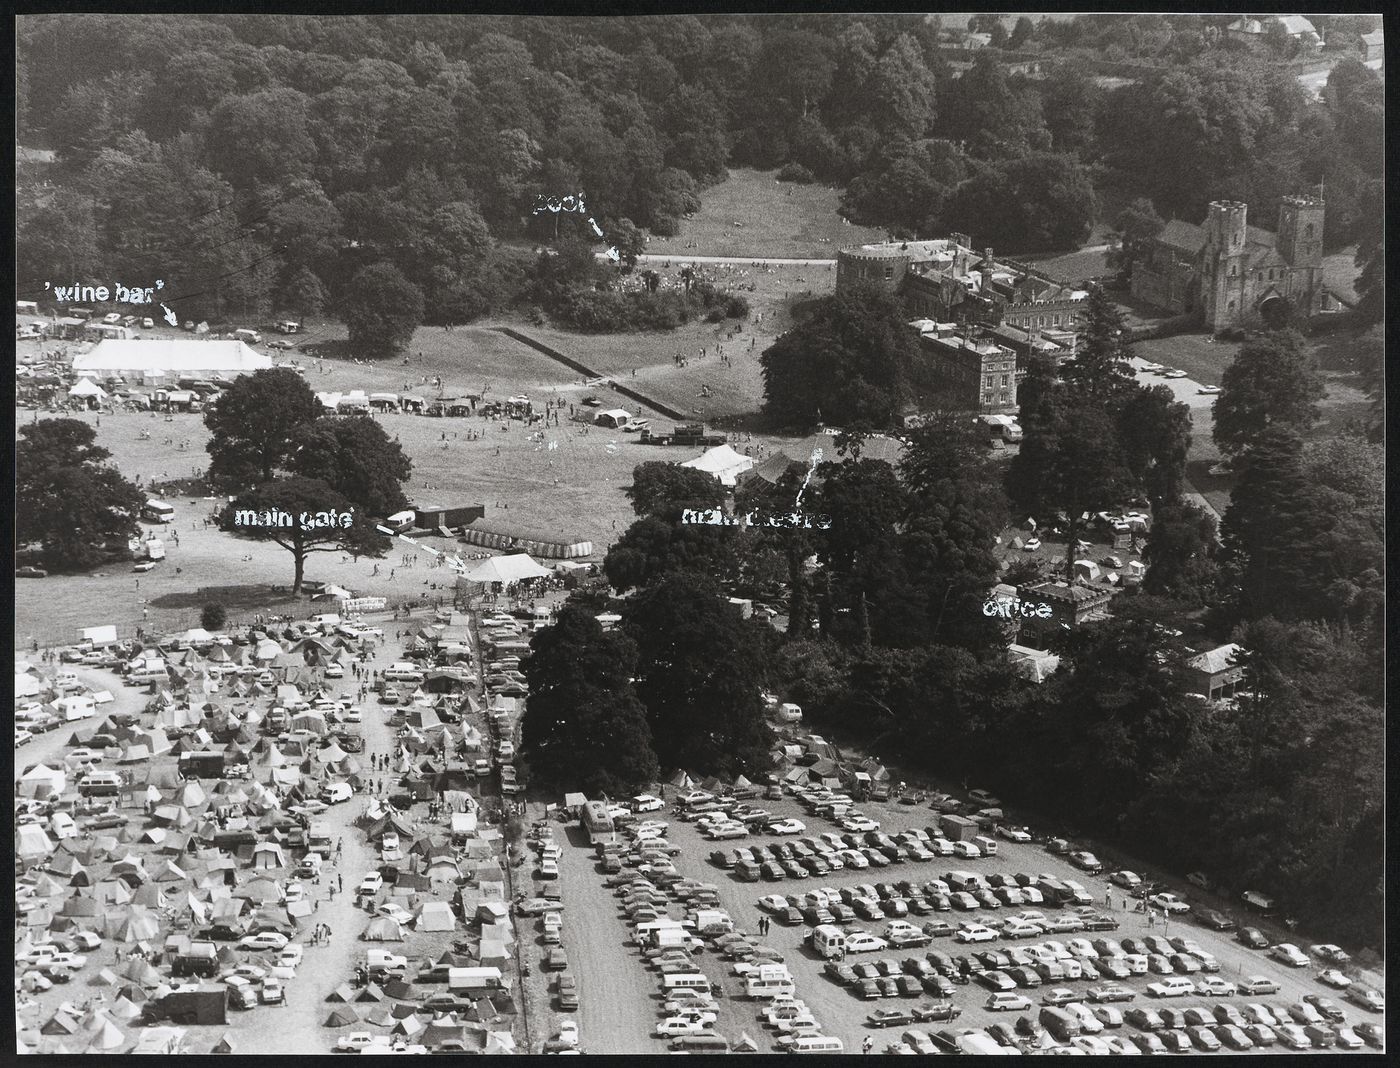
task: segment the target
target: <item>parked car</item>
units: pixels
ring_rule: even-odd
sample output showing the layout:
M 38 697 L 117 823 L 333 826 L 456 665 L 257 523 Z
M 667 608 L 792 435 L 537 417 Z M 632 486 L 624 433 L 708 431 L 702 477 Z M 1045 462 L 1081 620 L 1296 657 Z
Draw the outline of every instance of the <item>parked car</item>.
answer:
M 1384 1049 L 1384 1035 L 1383 1028 L 1379 1025 L 1368 1022 L 1363 1022 L 1353 1026 L 1352 1030 L 1369 1046 L 1376 1049 Z
M 1269 957 L 1294 967 L 1306 967 L 1310 964 L 1307 956 L 1295 945 L 1288 943 L 1281 943 L 1272 947 L 1269 951 Z
M 1334 968 L 1329 968 L 1320 972 L 1317 978 L 1319 982 L 1343 991 L 1352 985 L 1352 980 L 1341 972 Z
M 1191 906 L 1174 893 L 1166 892 L 1162 892 L 1150 895 L 1147 899 L 1150 906 L 1173 914 L 1190 912 Z
M 1309 947 L 1312 955 L 1332 964 L 1337 965 L 1348 963 L 1351 959 L 1350 955 L 1335 944 L 1320 944 Z
M 1279 993 L 1280 987 L 1276 981 L 1268 977 L 1255 975 L 1241 981 L 1237 983 L 1239 993 L 1244 996 L 1259 996 Z
M 1022 994 L 1003 992 L 997 992 L 990 995 L 983 1007 L 989 1011 L 1025 1011 L 1034 1007 L 1031 999 Z
M 1266 949 L 1271 945 L 1266 936 L 1256 927 L 1248 926 L 1239 928 L 1236 938 L 1242 944 L 1254 949 Z
M 1236 926 L 1235 921 L 1218 910 L 1212 909 L 1207 909 L 1197 912 L 1197 919 L 1205 926 L 1218 931 L 1226 931 L 1233 930 Z
M 1346 990 L 1344 997 L 1352 1003 L 1372 1012 L 1383 1013 L 1385 1009 L 1385 1001 L 1384 996 L 1380 991 L 1354 984 Z
M 1312 1006 L 1326 1021 L 1334 1023 L 1345 1023 L 1345 1013 L 1335 1001 L 1324 995 L 1310 993 L 1303 996 L 1303 1003 Z

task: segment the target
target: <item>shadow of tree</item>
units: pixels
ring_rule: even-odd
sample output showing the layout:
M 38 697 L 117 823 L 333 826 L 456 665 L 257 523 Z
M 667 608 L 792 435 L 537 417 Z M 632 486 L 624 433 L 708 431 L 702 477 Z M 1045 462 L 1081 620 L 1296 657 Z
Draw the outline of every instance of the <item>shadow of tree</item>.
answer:
M 221 604 L 232 612 L 252 609 L 279 608 L 298 605 L 302 600 L 280 588 L 264 585 L 244 585 L 205 587 L 192 591 L 181 591 L 165 594 L 150 601 L 152 606 L 165 609 L 201 608 L 205 604 L 213 602 Z

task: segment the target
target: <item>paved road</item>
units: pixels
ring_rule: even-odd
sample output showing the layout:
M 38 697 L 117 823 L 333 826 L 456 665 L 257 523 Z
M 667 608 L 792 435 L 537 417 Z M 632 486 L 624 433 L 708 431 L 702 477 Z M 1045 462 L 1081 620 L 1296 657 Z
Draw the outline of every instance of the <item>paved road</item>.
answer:
M 1193 409 L 1209 408 L 1214 402 L 1214 395 L 1200 393 L 1201 384 L 1187 378 L 1168 379 L 1144 370 L 1144 366 L 1151 362 L 1139 357 L 1132 357 L 1131 362 L 1135 369 L 1138 381 L 1145 386 L 1164 385 L 1171 390 L 1176 400 L 1185 403 Z M 1184 496 L 1189 500 L 1220 520 L 1222 516 L 1188 479 L 1184 481 Z

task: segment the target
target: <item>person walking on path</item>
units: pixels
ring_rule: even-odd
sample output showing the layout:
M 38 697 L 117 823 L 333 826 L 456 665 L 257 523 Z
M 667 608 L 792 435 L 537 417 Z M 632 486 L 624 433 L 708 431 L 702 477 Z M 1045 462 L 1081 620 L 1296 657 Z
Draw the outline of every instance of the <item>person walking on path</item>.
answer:
M 872 1037 L 866 1036 L 862 1043 L 862 1053 L 867 1055 L 871 1053 L 874 1044 Z
M 343 878 L 343 874 L 338 874 L 337 878 L 338 884 L 339 889 L 343 892 L 343 886 L 344 882 Z

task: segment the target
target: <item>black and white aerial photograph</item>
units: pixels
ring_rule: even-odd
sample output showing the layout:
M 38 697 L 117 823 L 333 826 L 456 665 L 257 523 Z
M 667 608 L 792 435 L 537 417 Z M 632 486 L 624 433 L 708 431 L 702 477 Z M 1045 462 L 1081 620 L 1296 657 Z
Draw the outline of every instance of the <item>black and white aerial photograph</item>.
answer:
M 1382 14 L 773 11 L 624 4 L 417 15 L 385 3 L 329 14 L 32 11 L 15 15 L 14 868 L 15 1053 L 70 1062 L 81 1055 L 574 1054 L 1062 1055 L 1383 1053 L 1385 997 L 1385 30 Z

